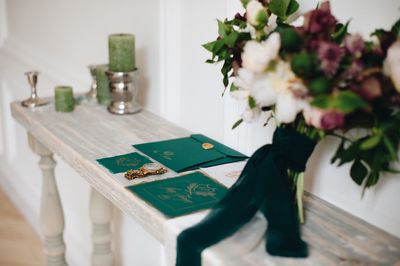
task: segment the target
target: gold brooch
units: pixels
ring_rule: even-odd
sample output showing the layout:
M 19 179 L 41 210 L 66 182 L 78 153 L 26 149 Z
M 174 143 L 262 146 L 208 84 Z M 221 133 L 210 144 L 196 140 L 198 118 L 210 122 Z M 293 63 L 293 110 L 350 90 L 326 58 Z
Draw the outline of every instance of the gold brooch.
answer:
M 136 178 L 142 178 L 151 175 L 159 175 L 163 174 L 167 172 L 166 168 L 157 163 L 149 163 L 144 165 L 137 170 L 129 170 L 125 173 L 124 177 L 129 180 L 132 180 Z
M 202 146 L 203 149 L 208 150 L 213 148 L 215 146 L 213 144 L 209 143 L 203 143 Z

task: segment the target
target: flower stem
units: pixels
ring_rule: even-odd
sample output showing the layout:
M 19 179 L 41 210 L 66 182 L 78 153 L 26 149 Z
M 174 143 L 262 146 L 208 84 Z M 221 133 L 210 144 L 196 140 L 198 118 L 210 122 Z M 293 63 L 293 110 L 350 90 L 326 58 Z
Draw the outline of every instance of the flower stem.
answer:
M 304 172 L 297 174 L 296 183 L 296 199 L 297 203 L 299 220 L 301 224 L 304 224 L 304 217 L 303 204 L 304 186 Z

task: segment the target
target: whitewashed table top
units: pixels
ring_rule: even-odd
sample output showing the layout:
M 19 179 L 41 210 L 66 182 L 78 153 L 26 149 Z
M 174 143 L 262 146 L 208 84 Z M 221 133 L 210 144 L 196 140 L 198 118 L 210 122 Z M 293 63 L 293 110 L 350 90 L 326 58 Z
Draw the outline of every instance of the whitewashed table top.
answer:
M 138 222 L 148 232 L 163 243 L 163 223 L 167 220 L 164 215 L 127 190 L 124 186 L 141 181 L 128 182 L 124 180 L 122 174 L 116 175 L 110 173 L 96 162 L 96 159 L 118 155 L 135 151 L 131 145 L 140 143 L 187 136 L 191 133 L 146 110 L 134 115 L 119 116 L 108 113 L 105 107 L 94 103 L 85 103 L 77 106 L 73 113 L 56 113 L 53 104 L 31 110 L 21 106 L 19 102 L 12 102 L 11 109 L 13 117 L 44 145 L 60 157 L 74 169 L 92 186 L 119 208 Z M 265 253 L 263 244 L 236 263 L 240 265 L 400 265 L 400 240 L 365 222 L 313 196 L 306 194 L 306 223 L 303 227 L 303 236 L 310 246 L 310 258 L 298 260 L 272 257 Z

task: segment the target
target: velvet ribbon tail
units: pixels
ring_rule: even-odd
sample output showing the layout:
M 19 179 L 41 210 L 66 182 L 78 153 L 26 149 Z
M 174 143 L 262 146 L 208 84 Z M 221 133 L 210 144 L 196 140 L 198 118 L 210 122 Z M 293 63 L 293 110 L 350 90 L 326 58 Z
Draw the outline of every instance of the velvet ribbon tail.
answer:
M 185 230 L 177 238 L 177 266 L 201 266 L 201 252 L 206 248 L 233 234 L 252 218 L 258 210 L 262 211 L 268 222 L 268 228 L 266 234 L 266 251 L 272 255 L 291 257 L 306 257 L 308 253 L 307 244 L 301 240 L 299 224 L 290 186 L 289 178 L 287 173 L 289 169 L 293 171 L 301 172 L 305 170 L 305 165 L 315 146 L 314 141 L 290 128 L 278 128 L 274 134 L 273 143 L 263 146 L 254 153 L 248 161 L 238 180 L 230 189 L 225 196 L 210 212 L 201 222 Z

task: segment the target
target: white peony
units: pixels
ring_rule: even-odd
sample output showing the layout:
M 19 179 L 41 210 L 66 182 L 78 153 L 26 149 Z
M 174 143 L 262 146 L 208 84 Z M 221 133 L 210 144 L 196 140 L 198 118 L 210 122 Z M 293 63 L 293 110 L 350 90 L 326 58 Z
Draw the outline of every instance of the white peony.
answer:
M 266 9 L 260 2 L 256 0 L 252 0 L 247 4 L 246 9 L 246 18 L 248 22 L 249 23 L 254 26 L 258 26 L 261 23 L 266 23 L 268 19 L 268 14 Z
M 266 106 L 270 106 L 276 103 L 276 91 L 272 88 L 267 74 L 256 74 L 244 68 L 238 69 L 238 75 L 235 80 L 235 85 L 241 89 L 232 92 L 232 96 L 236 99 L 240 100 L 246 98 L 251 95 L 255 100 L 258 106 L 262 107 Z
M 281 123 L 290 123 L 294 121 L 298 113 L 302 110 L 302 106 L 298 99 L 294 97 L 292 93 L 288 91 L 285 92 L 278 95 L 276 104 L 275 109 L 275 116 L 277 121 Z
M 309 106 L 308 100 L 304 91 L 308 91 L 302 82 L 292 72 L 289 64 L 283 61 L 277 61 L 275 69 L 264 73 L 255 73 L 246 68 L 240 68 L 235 79 L 234 84 L 240 89 L 231 92 L 232 96 L 239 100 L 248 102 L 250 96 L 254 98 L 256 105 L 255 109 L 247 105 L 246 109 L 242 115 L 243 120 L 247 122 L 253 122 L 257 120 L 261 112 L 261 108 L 275 105 L 275 109 L 274 113 L 277 121 L 280 123 L 290 123 L 294 121 L 298 113 Z
M 384 73 L 389 77 L 390 77 L 397 91 L 400 93 L 400 39 L 397 40 L 397 41 L 392 44 L 389 48 L 387 52 L 387 56 L 384 62 Z
M 270 35 L 268 39 L 262 42 L 258 42 L 253 40 L 246 43 L 244 47 L 242 55 L 241 55 L 243 67 L 247 69 L 256 73 L 260 73 L 264 72 L 272 60 L 274 60 L 278 58 L 279 51 L 281 43 L 280 41 L 280 37 L 279 33 L 275 32 Z

